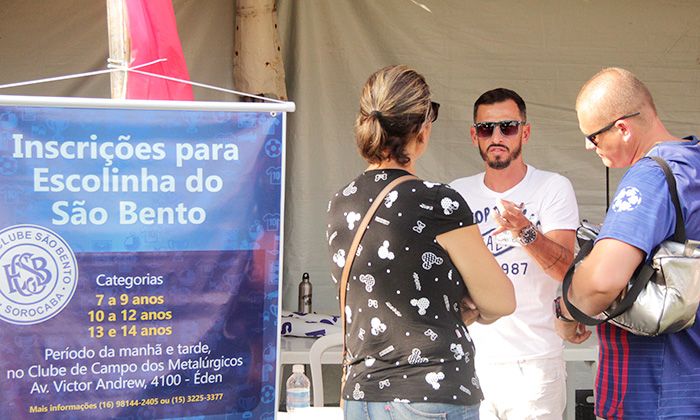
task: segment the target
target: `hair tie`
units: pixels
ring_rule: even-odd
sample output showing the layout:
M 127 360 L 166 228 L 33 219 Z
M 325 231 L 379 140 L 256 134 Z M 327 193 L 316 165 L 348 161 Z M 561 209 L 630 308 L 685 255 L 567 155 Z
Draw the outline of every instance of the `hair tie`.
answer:
M 381 112 L 377 110 L 373 110 L 369 115 L 376 118 L 377 119 L 381 119 L 383 116 Z

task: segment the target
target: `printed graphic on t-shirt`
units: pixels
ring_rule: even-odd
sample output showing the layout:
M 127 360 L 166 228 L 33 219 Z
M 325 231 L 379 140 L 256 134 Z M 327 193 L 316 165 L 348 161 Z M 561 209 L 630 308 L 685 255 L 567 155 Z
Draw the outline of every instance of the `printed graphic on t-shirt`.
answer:
M 630 186 L 622 189 L 616 196 L 613 201 L 612 208 L 613 212 L 620 212 L 631 211 L 635 210 L 638 206 L 642 204 L 642 193 L 635 187 Z
M 485 183 L 485 173 L 455 180 L 451 185 L 462 195 L 474 212 L 474 220 L 478 225 L 486 245 L 498 262 L 503 271 L 513 283 L 517 305 L 515 313 L 487 326 L 475 325 L 469 328 L 477 347 L 477 359 L 494 362 L 512 362 L 523 359 L 558 357 L 562 354 L 562 342 L 554 330 L 554 320 L 550 302 L 555 298 L 560 282 L 548 275 L 520 243 L 513 238 L 509 231 L 496 235 L 492 234 L 498 227 L 495 217 L 501 198 L 522 206 L 525 217 L 533 223 L 542 236 L 554 230 L 575 230 L 579 223 L 578 209 L 574 192 L 570 182 L 564 177 L 555 173 L 540 170 L 528 165 L 525 177 L 516 185 L 506 191 L 498 192 L 489 189 Z

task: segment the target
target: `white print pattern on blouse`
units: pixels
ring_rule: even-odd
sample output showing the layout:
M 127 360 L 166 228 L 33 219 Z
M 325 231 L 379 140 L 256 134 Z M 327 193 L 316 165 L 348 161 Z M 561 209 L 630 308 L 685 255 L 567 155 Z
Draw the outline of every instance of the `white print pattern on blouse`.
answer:
M 426 226 L 426 224 L 419 220 L 418 220 L 415 227 L 414 225 L 412 228 L 415 232 L 416 232 L 420 234 Z
M 384 389 L 386 387 L 390 387 L 391 385 L 390 380 L 388 379 L 387 379 L 380 381 L 378 384 L 380 389 Z
M 359 281 L 364 284 L 365 284 L 365 290 L 369 293 L 371 293 L 374 285 L 375 285 L 375 278 L 370 274 L 361 274 L 359 277 Z
M 424 315 L 428 312 L 425 310 L 429 307 L 430 303 L 428 299 L 424 297 L 423 297 L 419 299 L 411 299 L 410 304 L 413 306 L 418 308 L 418 314 L 420 315 Z
M 347 324 L 351 324 L 352 322 L 352 310 L 349 305 L 348 307 L 347 304 L 345 308 L 346 320 Z
M 338 282 L 338 281 L 332 273 L 331 272 L 331 277 L 334 283 L 337 284 Z
M 425 329 L 424 335 L 430 338 L 432 342 L 433 341 L 436 341 L 438 337 L 438 334 L 431 329 L 427 329 L 426 331 Z
M 363 249 L 362 245 L 358 245 L 356 253 L 356 256 L 360 256 Z
M 442 380 L 446 377 L 445 376 L 443 372 L 429 372 L 425 377 L 426 382 L 430 384 L 433 388 L 434 390 L 438 390 L 440 387 L 440 383 L 438 382 Z
M 441 201 L 441 206 L 443 209 L 445 215 L 450 215 L 456 210 L 459 208 L 459 202 L 451 200 L 449 197 L 444 197 Z
M 354 229 L 355 225 L 356 222 L 360 221 L 361 215 L 352 211 L 347 214 L 346 220 L 348 224 L 348 229 L 352 231 Z
M 462 330 L 465 338 L 470 342 L 472 341 L 471 337 L 466 328 L 464 327 L 462 327 Z
M 474 377 L 472 377 L 471 381 L 472 385 L 476 387 L 478 389 L 480 388 L 480 384 L 479 383 L 478 378 Z
M 385 204 L 386 208 L 391 208 L 394 202 L 397 200 L 398 196 L 398 192 L 394 190 L 394 191 L 389 192 L 384 199 Z
M 416 291 L 421 291 L 421 285 L 419 277 L 417 273 L 413 272 L 413 277 L 416 289 L 418 290 Z
M 364 335 L 366 331 L 362 328 L 360 328 L 358 333 L 358 337 L 359 339 L 364 341 Z
M 368 307 L 375 307 L 373 308 L 378 309 L 378 301 L 374 299 L 368 299 Z
M 353 184 L 355 184 L 355 181 L 352 181 L 343 191 L 343 195 L 346 197 L 351 195 L 357 192 L 357 187 Z
M 345 250 L 341 249 L 339 249 L 332 257 L 333 261 L 337 264 L 339 268 L 343 268 L 345 265 L 346 260 L 345 257 Z
M 450 306 L 449 299 L 447 295 L 443 295 L 443 297 L 446 309 L 449 313 L 450 309 Z
M 353 392 L 353 398 L 356 400 L 364 399 L 365 394 L 364 392 L 360 390 L 360 387 L 359 383 L 356 383 Z
M 331 245 L 332 241 L 336 238 L 338 234 L 337 231 L 334 231 L 333 234 L 331 234 L 328 240 L 328 244 Z
M 428 205 L 423 203 L 421 203 L 419 207 L 420 207 L 426 210 L 431 211 L 433 210 L 433 206 Z
M 377 222 L 386 226 L 390 225 L 390 222 L 387 220 L 378 216 L 375 216 L 374 220 Z
M 346 356 L 344 365 L 347 366 L 345 377 L 346 381 L 349 378 L 352 372 L 352 366 L 350 362 L 354 356 L 350 351 L 348 351 Z
M 395 349 L 393 345 L 391 345 L 379 352 L 379 356 L 382 357 L 394 351 Z
M 364 362 L 366 367 L 372 367 L 374 364 L 376 360 L 375 358 L 371 356 L 368 356 L 366 357 Z
M 461 344 L 451 343 L 450 348 L 450 349 L 453 353 L 456 360 L 461 360 L 465 355 L 464 351 Z
M 435 186 L 441 185 L 438 183 L 434 183 L 427 181 L 423 181 L 424 185 L 428 188 L 432 188 Z
M 380 319 L 376 317 L 375 317 L 371 319 L 371 334 L 375 336 L 379 335 L 381 333 L 385 332 L 387 328 L 386 324 L 382 323 Z
M 410 403 L 411 401 L 407 399 L 402 399 L 396 398 L 392 401 L 400 403 Z
M 408 363 L 412 365 L 414 365 L 424 363 L 428 363 L 429 359 L 421 356 L 421 350 L 417 348 L 413 348 L 411 353 L 408 357 Z
M 434 264 L 436 265 L 440 265 L 443 263 L 443 259 L 435 254 L 431 252 L 425 252 L 422 256 L 422 260 L 423 262 L 422 267 L 426 270 L 430 270 Z
M 327 212 L 330 212 L 332 203 L 332 200 L 329 200 L 327 208 Z
M 471 391 L 463 385 L 462 386 L 461 384 L 459 389 L 463 392 L 469 395 L 471 395 Z
M 396 316 L 401 317 L 402 317 L 402 315 L 400 311 L 396 308 L 389 302 L 385 302 L 385 304 Z
M 394 253 L 390 251 L 389 250 L 389 245 L 390 245 L 389 241 L 383 241 L 383 242 L 382 246 L 378 249 L 378 256 L 382 259 L 386 259 L 393 260 L 394 258 Z
M 378 182 L 381 180 L 387 180 L 388 178 L 386 173 L 383 173 L 379 174 L 375 174 L 374 182 Z
M 453 271 L 451 268 L 448 272 L 448 279 L 451 280 L 452 280 L 452 275 Z

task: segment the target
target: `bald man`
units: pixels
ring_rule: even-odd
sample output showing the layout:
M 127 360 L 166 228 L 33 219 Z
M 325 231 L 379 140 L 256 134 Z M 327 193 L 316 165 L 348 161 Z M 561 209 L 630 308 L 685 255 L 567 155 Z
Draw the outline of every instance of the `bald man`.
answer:
M 675 177 L 688 239 L 700 239 L 700 147 L 696 136 L 679 138 L 670 134 L 659 118 L 648 88 L 630 72 L 619 68 L 607 68 L 596 74 L 581 89 L 576 102 L 576 109 L 580 128 L 586 137 L 587 149 L 594 150 L 606 166 L 614 168 L 630 167 L 621 180 L 594 248 L 575 271 L 569 296 L 574 305 L 591 316 L 599 314 L 608 307 L 626 286 L 638 265 L 652 256 L 654 248 L 674 233 L 676 218 L 664 173 L 657 163 L 647 156 L 659 156 L 667 161 Z M 596 416 L 607 419 L 699 418 L 700 414 L 700 321 L 693 326 L 680 332 L 652 337 L 636 336 L 611 324 L 603 323 L 598 328 L 600 349 L 596 387 Z M 582 341 L 574 322 L 567 322 L 571 317 L 564 305 L 560 305 L 560 316 L 556 327 L 561 337 L 575 343 Z

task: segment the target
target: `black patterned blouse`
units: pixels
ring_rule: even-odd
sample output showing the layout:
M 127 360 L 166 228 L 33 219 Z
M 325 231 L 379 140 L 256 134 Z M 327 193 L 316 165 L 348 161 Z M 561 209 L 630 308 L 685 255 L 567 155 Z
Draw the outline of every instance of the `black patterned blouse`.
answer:
M 344 399 L 380 402 L 392 401 L 449 403 L 472 406 L 483 398 L 474 369 L 474 346 L 460 316 L 459 301 L 467 292 L 463 280 L 444 249 L 436 241 L 436 235 L 473 224 L 472 212 L 462 197 L 447 185 L 412 179 L 399 185 L 387 195 L 374 216 L 360 245 L 350 273 L 345 307 L 347 344 L 350 361 L 346 383 L 342 393 Z M 390 181 L 409 173 L 403 170 L 368 170 L 340 190 L 328 204 L 329 221 L 327 235 L 331 258 L 331 273 L 334 281 L 340 281 L 347 252 L 356 233 L 356 229 L 375 197 Z

